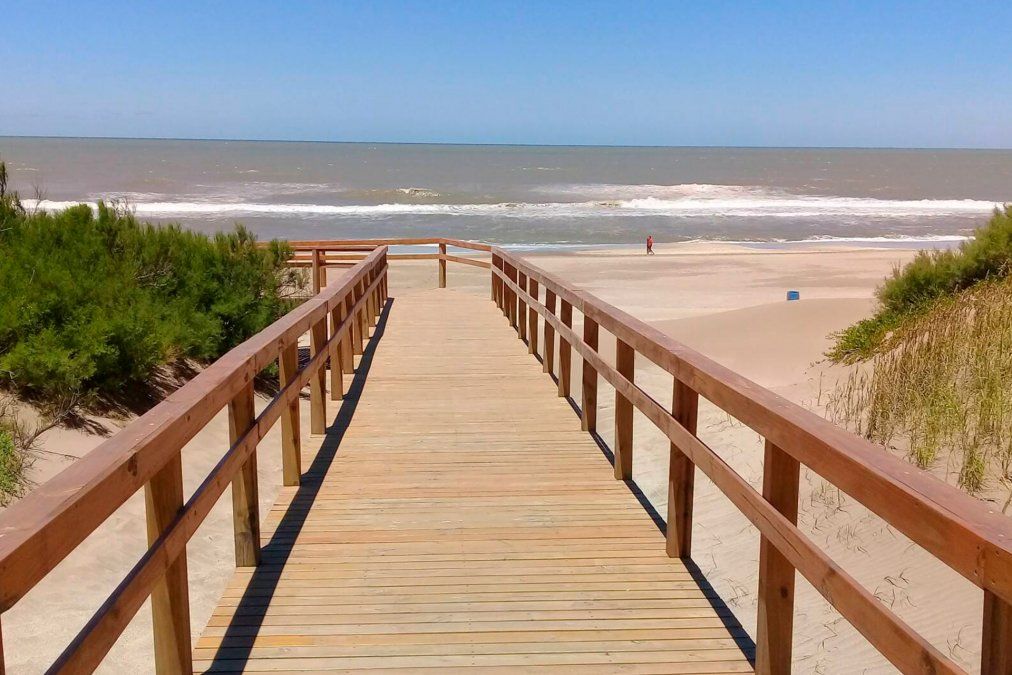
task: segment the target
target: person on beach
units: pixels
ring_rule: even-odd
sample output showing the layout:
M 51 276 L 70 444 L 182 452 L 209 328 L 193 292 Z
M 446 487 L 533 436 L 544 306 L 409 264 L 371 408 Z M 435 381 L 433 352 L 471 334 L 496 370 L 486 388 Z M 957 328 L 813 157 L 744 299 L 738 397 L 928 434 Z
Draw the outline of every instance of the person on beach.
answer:
M 646 242 L 646 251 L 648 255 L 654 255 L 653 246 L 653 239 L 652 235 L 648 235 Z

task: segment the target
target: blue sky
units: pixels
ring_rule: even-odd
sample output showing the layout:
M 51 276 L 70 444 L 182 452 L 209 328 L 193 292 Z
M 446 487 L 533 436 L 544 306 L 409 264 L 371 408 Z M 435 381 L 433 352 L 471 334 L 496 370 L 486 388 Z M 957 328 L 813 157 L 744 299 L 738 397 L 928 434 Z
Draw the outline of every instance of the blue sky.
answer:
M 1012 53 L 1007 45 L 1012 3 L 926 2 L 548 2 L 244 2 L 5 2 L 3 37 L 0 41 L 0 134 L 491 143 L 822 146 L 1012 147 Z

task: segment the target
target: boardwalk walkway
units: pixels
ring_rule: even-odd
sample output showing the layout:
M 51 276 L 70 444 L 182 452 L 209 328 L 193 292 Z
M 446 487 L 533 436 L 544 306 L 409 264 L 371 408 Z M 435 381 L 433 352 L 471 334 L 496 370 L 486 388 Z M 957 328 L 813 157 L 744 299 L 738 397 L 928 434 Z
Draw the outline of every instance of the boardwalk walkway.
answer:
M 682 673 L 750 672 L 751 647 L 727 610 L 683 563 L 665 556 L 663 534 L 627 486 L 613 478 L 612 468 L 596 443 L 580 429 L 580 421 L 490 301 L 449 290 L 433 289 L 392 299 L 320 455 L 305 458 L 306 473 L 301 488 L 284 488 L 263 525 L 263 565 L 237 571 L 194 650 L 195 670 L 398 672 L 424 668 L 437 673 L 469 668 L 495 672 L 541 669 L 577 672 Z

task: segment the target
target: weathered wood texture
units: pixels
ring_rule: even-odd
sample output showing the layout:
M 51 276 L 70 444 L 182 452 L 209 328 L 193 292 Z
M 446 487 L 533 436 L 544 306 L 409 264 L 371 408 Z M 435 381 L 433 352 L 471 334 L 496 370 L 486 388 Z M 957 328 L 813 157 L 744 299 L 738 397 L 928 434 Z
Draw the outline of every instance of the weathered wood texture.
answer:
M 845 458 L 849 450 L 858 454 L 864 441 L 791 404 L 670 339 L 644 323 L 585 292 L 575 290 L 526 261 L 496 248 L 494 252 L 521 274 L 535 280 L 567 300 L 584 315 L 584 338 L 578 335 L 510 279 L 503 279 L 504 284 L 555 328 L 584 359 L 585 386 L 601 377 L 657 427 L 692 464 L 701 469 L 761 534 L 769 552 L 774 550 L 783 558 L 774 562 L 777 580 L 787 578 L 787 568 L 801 573 L 875 647 L 902 672 L 963 673 L 956 663 L 900 619 L 799 530 L 786 509 L 781 509 L 756 491 L 673 414 L 635 384 L 620 354 L 614 366 L 597 353 L 597 326 L 603 327 L 627 345 L 671 373 L 687 387 L 697 392 L 706 391 L 712 402 L 767 433 L 767 440 L 794 461 L 819 466 L 825 458 L 798 444 L 790 434 L 783 448 L 773 438 L 785 436 L 783 426 L 791 426 L 790 413 L 802 412 L 795 432 L 806 432 L 817 439 L 821 431 L 832 431 L 841 446 L 827 445 L 827 450 Z M 987 541 L 993 551 L 1008 546 L 1004 538 L 1012 529 L 951 487 L 926 476 L 910 478 L 916 471 L 900 463 L 893 473 L 885 473 L 876 458 L 868 457 L 868 466 L 858 470 L 870 480 L 887 478 L 897 501 L 906 497 L 896 484 L 917 484 L 924 492 L 951 503 L 960 502 L 965 514 L 996 529 L 995 539 Z M 860 499 L 873 510 L 881 509 L 887 520 L 910 528 L 918 535 L 925 534 L 901 512 L 893 511 L 882 502 L 882 495 L 861 493 Z M 1005 644 L 1002 614 L 991 612 L 983 620 L 996 629 L 997 643 Z M 739 410 L 742 399 L 725 395 L 725 389 L 745 388 L 749 395 Z M 850 484 L 855 476 L 827 471 L 828 479 Z M 588 396 L 584 393 L 584 430 L 595 431 L 588 421 Z M 929 500 L 920 505 L 927 513 L 938 504 Z M 962 526 L 966 521 L 941 521 L 949 527 Z M 999 644 L 994 652 L 1000 663 L 1002 648 Z M 1005 594 L 1010 590 L 1005 584 L 996 584 Z M 786 617 L 777 617 L 778 627 L 787 622 Z M 945 561 L 945 552 L 933 552 Z
M 627 488 L 613 480 L 609 464 L 523 345 L 513 338 L 493 304 L 452 290 L 403 295 L 393 304 L 363 388 L 350 390 L 343 403 L 354 411 L 331 460 L 312 462 L 302 489 L 284 488 L 263 524 L 263 564 L 256 570 L 238 570 L 194 649 L 196 669 L 396 671 L 424 668 L 437 672 L 474 667 L 513 672 L 548 666 L 575 672 L 752 672 L 736 639 L 749 643 L 725 608 L 697 583 L 683 563 L 665 556 L 663 536 Z

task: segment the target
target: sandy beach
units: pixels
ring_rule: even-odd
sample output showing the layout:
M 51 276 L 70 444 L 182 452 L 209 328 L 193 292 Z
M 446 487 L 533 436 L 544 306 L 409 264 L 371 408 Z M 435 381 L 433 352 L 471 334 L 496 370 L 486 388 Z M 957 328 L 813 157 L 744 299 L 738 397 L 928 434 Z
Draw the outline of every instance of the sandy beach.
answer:
M 680 341 L 799 404 L 821 413 L 828 393 L 842 371 L 823 362 L 830 335 L 874 311 L 874 289 L 895 264 L 911 259 L 913 250 L 810 245 L 773 248 L 691 243 L 657 246 L 655 257 L 626 249 L 562 254 L 531 254 L 532 261 L 667 332 Z M 815 541 L 914 628 L 972 672 L 979 667 L 981 598 L 971 585 L 803 467 L 800 525 Z M 136 495 L 4 618 L 4 647 L 10 672 L 39 672 L 49 665 L 144 551 L 144 496 Z M 716 488 L 697 472 L 693 537 L 696 562 L 745 627 L 754 636 L 759 545 L 757 533 Z M 894 672 L 890 665 L 805 582 L 799 579 L 794 639 L 796 673 Z M 233 568 L 230 502 L 226 497 L 217 506 L 188 547 L 192 629 L 195 635 L 202 629 Z M 761 484 L 762 439 L 702 401 L 698 435 L 755 486 Z M 665 514 L 668 441 L 636 413 L 634 478 L 659 513 Z M 105 672 L 147 672 L 151 664 L 150 609 L 144 606 L 103 665 Z M 221 413 L 183 452 L 186 491 L 193 490 L 227 446 L 227 420 Z M 436 284 L 435 262 L 397 260 L 391 264 L 390 289 L 393 297 Z M 259 448 L 261 509 L 273 502 L 281 476 L 277 429 Z M 79 457 L 103 440 L 99 434 L 59 429 L 43 437 L 45 451 Z M 448 292 L 488 295 L 488 272 L 470 267 L 450 265 Z M 670 401 L 671 378 L 648 364 L 637 363 L 636 382 L 662 402 Z M 45 453 L 32 468 L 32 479 L 41 482 L 64 467 L 70 459 Z M 613 397 L 610 388 L 601 386 L 599 428 L 604 439 L 611 444 Z M 308 433 L 308 401 L 304 401 L 304 453 L 313 454 L 320 441 Z M 602 332 L 601 352 L 613 357 L 614 339 Z M 800 291 L 800 302 L 785 302 L 787 290 Z M 104 421 L 110 432 L 118 424 Z

